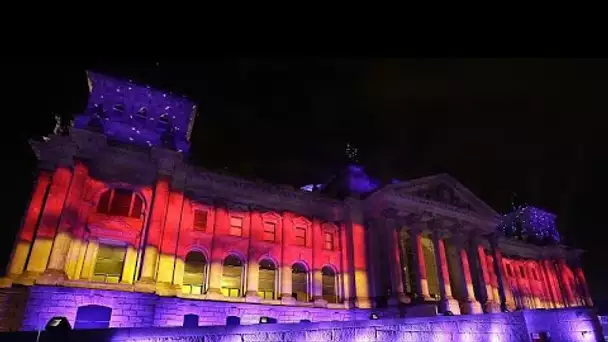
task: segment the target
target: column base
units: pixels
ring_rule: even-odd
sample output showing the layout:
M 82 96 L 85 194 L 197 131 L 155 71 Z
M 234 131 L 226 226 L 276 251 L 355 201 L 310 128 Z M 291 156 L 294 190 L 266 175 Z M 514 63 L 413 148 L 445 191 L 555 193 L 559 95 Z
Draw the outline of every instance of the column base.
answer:
M 296 303 L 296 299 L 291 296 L 287 295 L 282 295 L 281 298 L 281 304 L 286 305 L 295 305 Z
M 344 304 L 344 308 L 347 309 L 355 308 L 355 299 L 351 298 L 347 299 L 345 299 L 343 303 Z
M 221 291 L 221 289 L 209 288 L 207 292 L 206 299 L 213 300 L 224 300 L 225 298 Z
M 261 301 L 261 299 L 256 291 L 247 291 L 246 294 L 245 300 L 246 302 L 255 303 L 260 303 Z
M 314 298 L 313 305 L 315 307 L 326 308 L 328 304 L 328 302 L 324 299 L 321 297 L 316 297 L 318 298 Z
M 181 286 L 172 284 L 170 283 L 157 283 L 156 286 L 156 293 L 160 296 L 174 296 L 181 292 Z
M 501 308 L 499 303 L 493 301 L 489 301 L 484 304 L 484 311 L 487 313 L 499 313 L 501 312 Z
M 355 300 L 355 306 L 358 308 L 367 309 L 371 309 L 372 307 L 372 303 L 369 297 L 357 297 Z
M 463 312 L 466 314 L 483 314 L 483 310 L 481 304 L 476 300 L 468 300 L 468 301 L 461 303 L 461 312 Z
M 397 293 L 393 296 L 389 297 L 388 302 L 388 306 L 398 306 L 411 303 L 411 298 L 410 298 L 404 293 Z
M 139 292 L 150 293 L 155 293 L 157 289 L 157 285 L 155 281 L 153 279 L 149 278 L 142 278 L 136 282 L 134 286 L 135 291 Z
M 8 288 L 12 287 L 12 285 L 14 281 L 14 279 L 10 277 L 3 277 L 1 278 L 0 279 L 0 288 Z
M 444 314 L 449 311 L 454 315 L 459 315 L 461 314 L 460 309 L 460 305 L 458 301 L 453 298 L 449 298 L 447 299 L 443 299 L 439 301 L 438 306 L 438 310 L 439 312 Z
M 68 279 L 64 271 L 59 270 L 47 269 L 46 271 L 37 277 L 36 276 L 35 282 L 36 284 L 47 285 L 59 285 L 63 283 L 67 279 Z

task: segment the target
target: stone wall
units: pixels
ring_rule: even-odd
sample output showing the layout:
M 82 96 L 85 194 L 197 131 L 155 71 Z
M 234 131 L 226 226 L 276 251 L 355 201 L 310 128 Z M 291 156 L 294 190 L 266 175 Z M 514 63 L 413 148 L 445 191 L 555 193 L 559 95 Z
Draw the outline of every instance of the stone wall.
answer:
M 605 337 L 605 339 L 608 339 L 608 316 L 599 316 L 600 325 L 601 325 L 603 329 L 603 333 Z
M 0 332 L 19 331 L 21 327 L 21 323 L 23 319 L 24 312 L 28 298 L 28 293 L 27 288 L 5 288 L 0 290 Z
M 110 327 L 160 327 L 183 326 L 185 315 L 198 315 L 198 326 L 224 325 L 228 316 L 238 316 L 241 320 L 241 324 L 257 324 L 262 316 L 274 318 L 279 323 L 297 323 L 304 319 L 314 322 L 352 320 L 369 320 L 370 311 L 357 309 L 348 310 L 295 306 L 269 305 L 200 300 L 171 297 L 160 297 L 154 294 L 79 288 L 43 286 L 34 286 L 30 288 L 29 300 L 25 306 L 25 313 L 21 330 L 28 331 L 43 327 L 53 316 L 65 316 L 73 327 L 78 307 L 89 305 L 99 305 L 112 308 Z M 379 316 L 385 318 L 396 318 L 401 315 L 397 309 L 378 310 Z
M 68 336 L 61 337 L 61 341 L 114 342 L 170 342 L 203 342 L 288 341 L 383 342 L 406 341 L 464 341 L 468 342 L 485 341 L 499 341 L 503 342 L 532 341 L 531 333 L 548 331 L 552 341 L 602 341 L 598 330 L 593 330 L 593 325 L 573 324 L 572 319 L 579 318 L 588 323 L 592 313 L 587 310 L 561 309 L 563 310 L 531 311 L 479 315 L 445 316 L 340 322 L 331 322 L 288 324 L 276 324 L 237 326 L 224 326 L 197 328 L 140 328 L 72 331 Z M 29 333 L 12 333 L 0 337 L 4 341 L 33 341 L 36 335 Z M 550 323 L 545 321 L 549 319 L 556 320 Z

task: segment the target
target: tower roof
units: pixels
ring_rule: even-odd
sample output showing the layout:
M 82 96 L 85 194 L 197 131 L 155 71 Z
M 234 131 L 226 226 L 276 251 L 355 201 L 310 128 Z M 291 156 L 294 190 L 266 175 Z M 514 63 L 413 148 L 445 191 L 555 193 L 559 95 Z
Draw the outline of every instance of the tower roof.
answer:
M 148 85 L 136 84 L 130 80 L 126 80 L 89 71 L 88 76 L 90 93 L 87 107 L 84 113 L 76 117 L 75 124 L 76 128 L 92 129 L 102 132 L 107 135 L 109 139 L 140 145 L 159 146 L 170 148 L 187 153 L 189 149 L 189 142 L 196 114 L 196 105 L 184 96 L 179 95 L 153 88 Z

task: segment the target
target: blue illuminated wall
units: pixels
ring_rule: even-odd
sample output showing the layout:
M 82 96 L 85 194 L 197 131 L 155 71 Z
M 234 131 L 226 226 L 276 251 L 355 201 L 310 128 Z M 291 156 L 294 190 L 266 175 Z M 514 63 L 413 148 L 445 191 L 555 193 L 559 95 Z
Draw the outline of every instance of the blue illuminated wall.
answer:
M 74 124 L 76 128 L 93 130 L 105 134 L 112 140 L 144 146 L 162 146 L 187 153 L 189 148 L 189 138 L 196 114 L 196 108 L 193 102 L 182 96 L 159 90 L 154 89 L 149 86 L 139 85 L 127 80 L 123 80 L 92 72 L 88 72 L 90 91 L 89 101 L 85 112 L 75 118 Z

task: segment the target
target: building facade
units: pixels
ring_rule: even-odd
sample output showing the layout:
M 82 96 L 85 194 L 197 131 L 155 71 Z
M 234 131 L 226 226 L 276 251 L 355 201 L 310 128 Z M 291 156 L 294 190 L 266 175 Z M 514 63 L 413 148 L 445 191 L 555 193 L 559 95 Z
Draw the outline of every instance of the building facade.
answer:
M 6 276 L 2 281 L 3 295 L 23 304 L 23 312 L 9 315 L 16 321 L 7 323 L 6 314 L 0 315 L 4 330 L 34 330 L 54 316 L 66 316 L 74 327 L 133 327 L 182 325 L 194 319 L 197 325 L 224 324 L 229 317 L 238 317 L 244 323 L 256 323 L 261 316 L 276 316 L 280 322 L 348 320 L 366 317 L 371 310 L 385 316 L 481 314 L 521 309 L 591 307 L 592 302 L 579 261 L 580 252 L 557 243 L 539 245 L 506 236 L 511 217 L 503 218 L 454 179 L 444 174 L 374 188 L 364 194 L 353 190 L 338 199 L 325 193 L 308 191 L 247 180 L 198 168 L 185 162 L 196 109 L 187 99 L 102 75 L 90 74 L 91 95 L 87 111 L 76 118 L 71 130 L 32 144 L 40 163 L 38 179 L 20 229 Z M 362 169 L 352 166 L 343 178 L 346 185 L 362 182 Z M 554 222 L 554 216 L 534 208 L 524 208 L 522 216 L 538 215 L 542 222 Z M 90 319 L 86 312 L 94 311 L 106 318 Z M 533 231 L 534 223 L 523 227 Z M 550 230 L 541 234 L 552 237 Z

